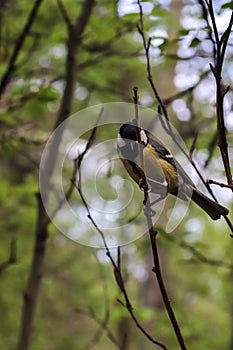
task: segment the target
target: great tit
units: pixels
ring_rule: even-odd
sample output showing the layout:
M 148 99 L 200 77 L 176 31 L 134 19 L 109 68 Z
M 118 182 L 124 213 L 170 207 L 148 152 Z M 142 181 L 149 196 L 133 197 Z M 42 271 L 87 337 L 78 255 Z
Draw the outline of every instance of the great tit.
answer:
M 162 197 L 168 196 L 166 194 L 171 194 L 180 198 L 186 201 L 190 198 L 210 216 L 214 220 L 219 219 L 221 215 L 225 216 L 229 213 L 228 209 L 222 206 L 209 198 L 197 189 L 192 181 L 182 167 L 165 147 L 159 142 L 152 137 L 152 135 L 141 128 L 138 129 L 140 133 L 140 146 L 138 141 L 136 124 L 128 122 L 122 125 L 119 130 L 117 141 L 117 148 L 124 166 L 131 177 L 141 188 L 142 186 L 142 171 L 144 172 L 151 192 L 158 194 Z M 141 147 L 142 151 L 145 170 L 140 168 L 140 154 L 139 147 Z

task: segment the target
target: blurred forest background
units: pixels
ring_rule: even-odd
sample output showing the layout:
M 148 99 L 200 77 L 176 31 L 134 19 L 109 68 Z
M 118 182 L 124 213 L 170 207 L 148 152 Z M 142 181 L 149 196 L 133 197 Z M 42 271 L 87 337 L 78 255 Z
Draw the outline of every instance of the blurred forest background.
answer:
M 22 350 L 107 349 L 147 350 L 161 347 L 148 339 L 135 324 L 124 304 L 124 298 L 115 281 L 112 265 L 104 249 L 97 249 L 79 244 L 66 237 L 48 221 L 39 196 L 38 174 L 41 155 L 51 132 L 70 115 L 87 107 L 106 102 L 132 102 L 132 90 L 135 85 L 139 87 L 140 103 L 157 111 L 158 102 L 148 82 L 145 51 L 137 26 L 140 17 L 138 2 L 131 0 L 77 0 L 25 1 L 0 0 L 0 92 L 1 96 L 0 119 L 1 165 L 0 169 L 1 235 L 0 258 L 0 348 Z M 216 83 L 210 63 L 215 67 L 217 54 L 216 30 L 220 38 L 228 27 L 231 15 L 232 1 L 213 1 L 216 28 L 212 23 L 210 10 L 212 1 L 199 0 L 141 1 L 144 17 L 144 32 L 147 41 L 151 36 L 150 61 L 154 84 L 167 110 L 170 119 L 190 150 L 196 139 L 192 157 L 204 178 L 228 183 L 217 143 Z M 162 231 L 167 218 L 165 212 L 161 221 L 158 238 L 160 258 L 165 282 L 187 349 L 233 350 L 233 304 L 232 293 L 233 277 L 232 240 L 229 227 L 224 219 L 214 222 L 195 205 L 191 204 L 187 215 L 174 232 L 168 235 Z M 149 238 L 144 236 L 121 249 L 121 262 L 122 274 L 132 306 L 139 322 L 150 335 L 170 349 L 180 349 L 161 298 L 154 273 Z M 233 157 L 233 120 L 232 103 L 233 63 L 232 37 L 227 43 L 222 74 L 223 91 L 229 84 L 229 90 L 224 97 L 224 112 L 229 154 L 231 161 Z M 230 188 L 210 185 L 220 203 L 232 210 L 232 192 Z M 117 176 L 126 177 L 122 167 Z M 115 131 L 107 136 L 116 138 Z M 111 254 L 116 258 L 116 251 L 111 249 Z M 197 185 L 204 190 L 200 180 Z M 94 125 L 86 125 L 89 130 Z

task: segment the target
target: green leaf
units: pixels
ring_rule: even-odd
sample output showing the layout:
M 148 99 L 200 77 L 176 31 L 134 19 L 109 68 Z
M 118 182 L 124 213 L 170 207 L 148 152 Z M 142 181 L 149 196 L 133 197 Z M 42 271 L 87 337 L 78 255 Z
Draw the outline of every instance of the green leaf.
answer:
M 51 86 L 45 86 L 41 85 L 37 94 L 37 96 L 36 96 L 39 101 L 48 102 L 54 101 L 58 99 L 59 97 L 59 93 Z
M 191 42 L 189 46 L 192 47 L 196 47 L 202 42 L 197 38 L 195 37 Z
M 179 30 L 179 36 L 185 36 L 189 34 L 190 33 L 190 29 L 186 29 L 182 28 Z
M 221 8 L 224 9 L 229 9 L 233 10 L 233 1 L 231 1 L 225 4 L 223 4 Z

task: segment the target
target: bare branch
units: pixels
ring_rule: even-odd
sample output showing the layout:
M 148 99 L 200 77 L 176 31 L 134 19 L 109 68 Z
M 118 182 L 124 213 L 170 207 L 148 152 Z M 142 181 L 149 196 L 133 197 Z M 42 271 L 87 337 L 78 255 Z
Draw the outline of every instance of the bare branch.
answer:
M 163 102 L 164 106 L 168 106 L 169 105 L 175 100 L 189 94 L 190 93 L 192 93 L 196 88 L 203 80 L 203 79 L 207 77 L 210 71 L 211 70 L 206 70 L 201 74 L 199 79 L 194 85 L 189 88 L 188 89 L 176 92 L 175 94 L 169 97 L 163 99 Z
M 232 190 L 233 190 L 233 184 L 228 184 L 214 180 L 210 179 L 208 181 L 209 184 L 214 184 L 219 186 L 223 188 L 228 188 Z
M 1 97 L 14 72 L 16 67 L 15 66 L 17 59 L 22 48 L 25 40 L 27 36 L 34 21 L 40 6 L 43 0 L 36 0 L 32 8 L 25 25 L 17 40 L 11 56 L 7 67 L 0 82 L 0 97 Z
M 22 312 L 22 316 L 20 334 L 18 346 L 17 350 L 28 350 L 31 337 L 33 324 L 37 302 L 39 289 L 43 272 L 43 266 L 45 254 L 48 235 L 48 226 L 51 221 L 47 214 L 42 201 L 41 195 L 38 192 L 37 197 L 38 208 L 37 215 L 37 221 L 35 233 L 35 243 L 28 283 L 24 295 L 24 302 Z M 93 0 L 85 0 L 82 5 L 82 9 L 79 16 L 78 15 L 77 24 L 73 28 L 73 30 L 68 32 L 68 36 L 66 66 L 66 76 L 65 74 L 66 83 L 57 120 L 55 124 L 54 129 L 68 117 L 71 109 L 73 94 L 73 89 L 76 77 L 75 78 L 76 68 L 76 52 L 79 44 L 80 44 L 82 35 L 89 20 L 95 1 Z M 50 178 L 53 173 L 57 158 L 57 150 L 59 146 L 64 128 L 60 128 L 58 132 L 55 133 L 55 137 L 47 159 L 46 169 L 48 178 Z M 18 47 L 21 48 L 25 35 L 29 29 L 34 17 L 32 17 L 21 36 L 20 45 L 17 46 L 16 54 L 12 60 L 7 78 L 8 80 L 14 66 L 14 63 L 19 50 Z M 48 184 L 47 197 L 50 193 L 50 189 Z M 37 0 L 35 4 L 40 4 L 41 0 Z
M 161 347 L 162 349 L 167 350 L 167 348 L 161 343 L 152 337 L 144 328 L 140 323 L 137 318 L 134 312 L 127 293 L 124 282 L 122 274 L 120 267 L 120 250 L 118 247 L 118 264 L 116 264 L 112 256 L 103 233 L 98 226 L 92 216 L 87 203 L 82 192 L 81 188 L 76 183 L 72 183 L 78 191 L 82 200 L 83 203 L 87 211 L 87 215 L 90 220 L 97 231 L 100 235 L 103 241 L 106 250 L 106 254 L 109 258 L 113 267 L 115 279 L 117 284 L 123 295 L 125 300 L 125 303 L 120 302 L 128 311 L 130 313 L 131 317 L 136 325 L 145 336 L 153 343 Z
M 109 316 L 108 309 L 105 313 L 103 320 L 102 320 L 97 316 L 92 308 L 89 308 L 89 311 L 85 311 L 78 308 L 76 308 L 76 312 L 89 317 L 95 321 L 99 326 L 99 328 L 95 334 L 94 334 L 90 340 L 82 349 L 91 349 L 91 347 L 94 347 L 99 340 L 102 335 L 102 334 L 105 330 L 107 336 L 112 343 L 119 349 L 121 350 L 122 349 L 121 345 L 118 340 L 112 332 L 110 328 L 108 326 Z
M 181 151 L 192 165 L 206 188 L 214 200 L 217 202 L 217 200 L 208 182 L 204 178 L 198 169 L 195 163 L 190 156 L 186 152 L 177 140 L 172 130 L 169 120 L 165 105 L 168 101 L 163 102 L 158 93 L 154 83 L 151 71 L 150 62 L 149 50 L 150 44 L 150 39 L 147 45 L 144 31 L 144 27 L 143 14 L 142 7 L 139 0 L 138 0 L 139 12 L 140 19 L 138 26 L 138 31 L 142 37 L 143 44 L 145 51 L 146 55 L 147 67 L 148 79 L 151 85 L 152 89 L 159 104 L 158 109 L 158 116 L 162 125 L 167 133 L 171 136 L 173 140 Z M 210 64 L 210 67 L 216 79 L 217 84 L 217 98 L 219 98 L 219 104 L 217 101 L 217 114 L 218 126 L 219 144 L 228 180 L 229 183 L 232 183 L 231 171 L 230 170 L 229 160 L 227 148 L 225 124 L 224 123 L 223 103 L 223 99 L 226 93 L 226 89 L 222 91 L 222 87 L 220 83 L 221 79 L 221 73 L 220 75 L 220 79 L 217 79 L 216 69 Z M 233 24 L 233 12 L 231 18 L 225 37 L 228 39 L 230 34 L 230 29 Z M 227 216 L 224 216 L 224 219 L 227 223 L 231 231 L 233 232 L 233 225 Z M 211 7 L 210 12 L 213 16 L 214 15 L 212 3 L 211 1 L 204 0 L 206 4 Z M 210 19 L 215 22 L 215 17 Z M 162 116 L 163 114 L 165 118 L 165 122 Z M 224 44 L 226 41 L 224 38 Z M 214 40 L 218 41 L 217 38 Z M 212 25 L 215 27 L 215 24 Z
M 208 148 L 208 157 L 205 162 L 204 167 L 204 169 L 208 167 L 209 163 L 213 156 L 215 148 L 216 148 L 217 142 L 217 132 L 216 130 L 212 138 L 209 143 Z
M 58 6 L 60 10 L 66 24 L 69 32 L 70 31 L 71 31 L 73 27 L 72 28 L 72 24 L 68 14 L 61 0 L 57 0 Z
M 189 151 L 189 155 L 190 159 L 192 159 L 193 153 L 195 150 L 198 136 L 198 132 L 196 132 L 192 143 Z
M 214 59 L 216 63 L 214 68 L 212 64 L 210 66 L 213 74 L 215 78 L 216 86 L 216 109 L 217 123 L 218 139 L 218 143 L 220 150 L 223 162 L 228 183 L 230 186 L 232 183 L 232 176 L 229 158 L 228 149 L 228 145 L 226 135 L 226 131 L 224 117 L 224 98 L 229 88 L 224 88 L 222 82 L 222 72 L 225 56 L 226 50 L 231 32 L 233 24 L 233 12 L 232 12 L 228 26 L 225 31 L 220 38 L 218 33 L 213 6 L 212 0 L 210 0 L 207 4 L 208 9 L 212 24 L 215 39 L 217 48 L 216 50 Z
M 16 263 L 17 259 L 17 241 L 14 239 L 12 239 L 10 243 L 10 249 L 9 258 L 4 262 L 0 264 L 0 274 L 7 268 L 11 265 Z
M 168 116 L 167 111 L 161 98 L 160 97 L 153 80 L 151 70 L 150 59 L 149 52 L 151 39 L 150 37 L 147 43 L 144 30 L 143 10 L 140 2 L 140 0 L 137 1 L 139 8 L 139 13 L 140 17 L 139 22 L 137 27 L 138 29 L 138 31 L 142 38 L 143 44 L 145 51 L 146 55 L 147 67 L 148 80 L 150 84 L 156 98 L 162 111 L 165 118 L 168 119 Z
M 204 0 L 200 0 L 198 1 L 202 9 L 202 13 L 203 17 L 206 22 L 206 23 L 208 30 L 208 35 L 209 39 L 212 43 L 213 51 L 213 57 L 216 57 L 216 43 L 214 39 L 212 34 L 211 27 L 209 20 L 208 6 L 207 8 L 208 3 Z
M 104 234 L 95 221 L 92 215 L 87 202 L 82 191 L 82 185 L 81 164 L 86 152 L 92 143 L 92 138 L 94 138 L 96 131 L 97 123 L 93 130 L 90 138 L 84 151 L 77 159 L 75 167 L 75 172 L 78 171 L 78 184 L 77 180 L 71 179 L 72 184 L 78 191 L 83 204 L 87 212 L 87 216 L 90 220 L 96 230 L 99 234 L 103 242 L 106 252 L 106 254 L 110 260 L 113 267 L 114 276 L 117 284 L 124 297 L 124 303 L 120 302 L 128 311 L 131 317 L 136 325 L 145 336 L 153 343 L 161 347 L 162 349 L 167 350 L 167 348 L 161 343 L 152 337 L 144 328 L 140 323 L 137 318 L 134 312 L 127 292 L 125 286 L 123 275 L 121 269 L 121 262 L 120 247 L 118 247 L 118 251 L 117 264 L 112 256 L 106 240 Z M 99 120 L 103 110 L 101 110 L 98 120 Z
M 215 35 L 216 44 L 219 45 L 219 36 L 217 26 L 216 24 L 214 11 L 213 6 L 212 0 L 209 0 L 209 2 L 206 2 L 209 12 L 213 27 L 214 37 Z
M 148 190 L 149 188 L 146 175 L 145 170 L 143 155 L 143 151 L 141 147 L 138 148 L 139 153 L 140 163 L 140 167 L 143 171 L 142 183 L 142 187 L 144 192 L 144 200 L 145 210 L 144 212 L 146 217 L 147 223 L 148 232 L 150 239 L 152 249 L 154 266 L 152 271 L 155 272 L 160 291 L 163 299 L 164 305 L 168 314 L 179 344 L 182 350 L 186 350 L 187 349 L 185 345 L 183 337 L 177 320 L 169 299 L 168 295 L 163 278 L 161 270 L 156 238 L 157 234 L 153 227 L 152 216 L 152 212 Z M 137 89 L 134 88 L 135 120 L 136 118 L 138 133 L 137 131 L 138 144 L 142 143 L 141 142 L 140 135 L 140 130 L 138 108 L 138 102 Z M 143 12 L 140 6 L 140 14 Z
M 233 264 L 219 260 L 206 257 L 202 252 L 191 245 L 185 242 L 186 241 L 181 241 L 175 238 L 175 236 L 169 235 L 163 235 L 163 239 L 164 238 L 169 241 L 173 242 L 180 246 L 182 248 L 192 253 L 192 254 L 196 259 L 198 261 L 202 263 L 204 263 L 208 265 L 213 266 L 230 269 L 231 270 L 233 271 Z

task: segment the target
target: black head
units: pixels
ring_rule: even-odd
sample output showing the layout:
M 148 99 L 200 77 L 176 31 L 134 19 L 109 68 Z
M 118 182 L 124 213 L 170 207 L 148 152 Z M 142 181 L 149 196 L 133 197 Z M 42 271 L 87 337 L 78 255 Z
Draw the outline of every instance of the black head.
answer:
M 135 141 L 137 141 L 137 129 L 136 125 L 130 123 L 126 123 L 122 125 L 119 130 L 119 135 L 120 135 L 122 139 L 127 139 Z M 140 129 L 141 143 L 144 143 L 142 144 L 147 145 L 148 141 L 148 138 L 145 132 L 141 127 Z
M 120 126 L 119 132 L 120 136 L 125 139 L 130 139 L 136 141 L 137 139 L 137 137 L 136 126 L 132 124 L 124 124 Z

